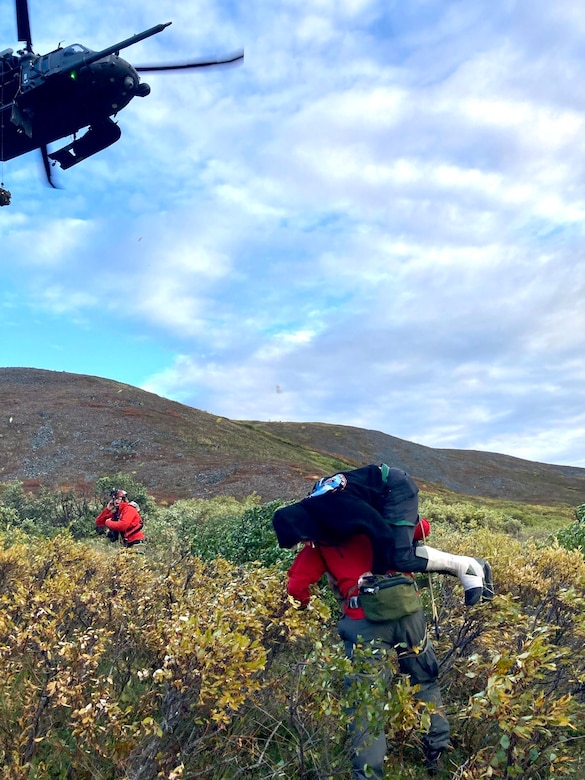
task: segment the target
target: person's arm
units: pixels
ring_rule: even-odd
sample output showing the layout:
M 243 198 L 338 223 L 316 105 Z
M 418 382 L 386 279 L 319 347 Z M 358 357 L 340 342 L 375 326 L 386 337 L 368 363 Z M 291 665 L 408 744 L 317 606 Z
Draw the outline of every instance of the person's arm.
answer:
M 107 520 L 112 518 L 113 514 L 108 505 L 100 512 L 95 521 L 97 534 L 101 534 L 105 533 L 106 523 Z
M 123 503 L 119 507 L 117 520 L 111 519 L 106 519 L 105 524 L 109 529 L 123 533 L 134 526 L 139 524 L 138 513 L 135 508 L 129 504 Z
M 310 600 L 310 586 L 318 582 L 327 569 L 324 561 L 317 547 L 307 544 L 301 550 L 297 555 L 288 573 L 287 590 L 290 596 L 299 601 L 302 607 L 307 606 Z

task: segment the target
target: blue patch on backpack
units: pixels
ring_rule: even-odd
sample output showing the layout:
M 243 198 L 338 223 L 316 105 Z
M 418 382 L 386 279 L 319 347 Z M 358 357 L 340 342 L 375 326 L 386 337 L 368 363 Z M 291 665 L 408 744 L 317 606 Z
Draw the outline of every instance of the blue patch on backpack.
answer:
M 345 488 L 347 484 L 347 479 L 345 475 L 340 473 L 333 476 L 320 479 L 315 485 L 312 491 L 309 495 L 309 497 L 315 497 L 323 495 L 329 492 L 331 492 Z

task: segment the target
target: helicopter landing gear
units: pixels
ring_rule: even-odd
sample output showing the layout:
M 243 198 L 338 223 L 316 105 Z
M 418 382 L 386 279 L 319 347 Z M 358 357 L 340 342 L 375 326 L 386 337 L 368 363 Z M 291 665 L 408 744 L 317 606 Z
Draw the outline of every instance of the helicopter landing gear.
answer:
M 67 169 L 112 144 L 120 138 L 121 131 L 118 125 L 109 118 L 105 121 L 90 127 L 84 135 L 47 156 L 55 163 L 59 163 L 62 169 Z
M 0 207 L 10 205 L 11 201 L 11 192 L 3 188 L 3 181 L 0 185 Z

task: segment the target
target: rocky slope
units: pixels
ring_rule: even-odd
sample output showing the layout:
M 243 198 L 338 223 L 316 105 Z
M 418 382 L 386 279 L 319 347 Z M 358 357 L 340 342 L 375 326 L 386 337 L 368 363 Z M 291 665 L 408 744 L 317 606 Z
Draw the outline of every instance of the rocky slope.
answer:
M 207 497 L 219 494 L 243 496 L 255 491 L 264 500 L 303 497 L 317 476 L 345 468 L 384 461 L 408 470 L 421 485 L 435 483 L 460 493 L 534 503 L 564 503 L 574 506 L 585 501 L 585 469 L 536 463 L 497 454 L 428 448 L 375 431 L 315 423 L 241 422 L 218 417 L 125 384 L 97 377 L 27 368 L 0 368 L 0 482 L 21 480 L 31 489 L 42 485 L 91 489 L 97 478 L 122 471 L 130 473 L 160 500 L 190 497 Z

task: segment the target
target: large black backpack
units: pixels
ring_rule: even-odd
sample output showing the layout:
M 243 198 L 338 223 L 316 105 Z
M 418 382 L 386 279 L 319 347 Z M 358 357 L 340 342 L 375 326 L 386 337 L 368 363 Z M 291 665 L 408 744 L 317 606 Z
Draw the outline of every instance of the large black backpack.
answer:
M 416 524 L 418 512 L 418 489 L 411 478 L 402 470 L 382 466 L 370 465 L 324 478 L 316 483 L 310 495 L 301 501 L 276 511 L 273 517 L 273 524 L 280 547 L 292 548 L 298 543 L 306 540 L 329 546 L 341 544 L 356 534 L 364 533 L 371 539 L 374 557 L 374 571 L 386 571 L 393 547 L 393 524 Z

